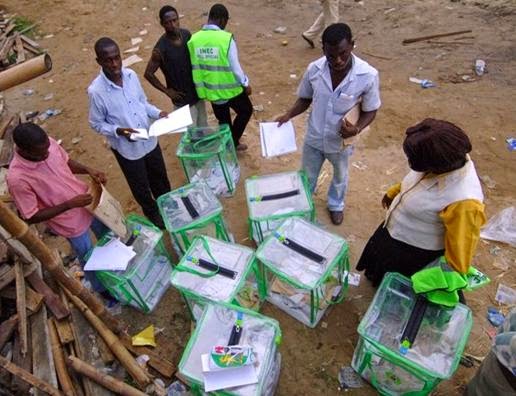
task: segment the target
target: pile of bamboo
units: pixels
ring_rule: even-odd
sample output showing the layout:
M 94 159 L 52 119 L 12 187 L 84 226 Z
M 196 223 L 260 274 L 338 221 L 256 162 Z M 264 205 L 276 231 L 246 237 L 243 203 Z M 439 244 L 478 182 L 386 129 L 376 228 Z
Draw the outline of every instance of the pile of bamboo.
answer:
M 28 26 L 20 30 L 16 29 L 16 24 L 13 17 L 0 10 L 0 70 L 4 69 L 13 64 L 19 64 L 32 57 L 40 55 L 42 51 L 38 43 L 28 37 L 24 34 L 34 28 L 35 25 Z
M 32 229 L 25 223 L 4 203 L 0 201 L 0 238 L 5 248 L 0 247 L 0 317 L 2 321 L 0 327 L 0 395 L 26 395 L 32 387 L 35 394 L 95 396 L 115 394 L 128 395 L 164 394 L 165 390 L 156 384 L 149 368 L 165 379 L 171 378 L 175 367 L 168 361 L 159 357 L 155 352 L 146 348 L 132 346 L 130 337 L 126 334 L 121 323 L 111 315 L 101 302 L 64 268 L 58 253 L 49 249 Z M 138 364 L 134 356 L 149 355 L 148 367 Z M 134 386 L 128 385 L 124 379 L 129 379 Z M 49 275 L 44 278 L 42 269 Z

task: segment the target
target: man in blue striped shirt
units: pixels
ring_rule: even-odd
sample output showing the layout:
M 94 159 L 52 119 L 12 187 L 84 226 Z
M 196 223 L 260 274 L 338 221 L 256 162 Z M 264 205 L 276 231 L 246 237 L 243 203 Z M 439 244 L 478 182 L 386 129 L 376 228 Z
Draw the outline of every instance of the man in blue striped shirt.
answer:
M 106 136 L 111 148 L 135 199 L 142 208 L 144 214 L 158 227 L 164 227 L 156 202 L 159 196 L 170 191 L 170 186 L 161 150 L 156 137 L 150 137 L 146 140 L 132 140 L 131 136 L 137 128 L 149 129 L 150 120 L 168 116 L 167 114 L 148 102 L 135 71 L 123 67 L 119 48 L 115 41 L 104 36 L 95 43 L 96 60 L 102 69 L 100 73 L 89 86 L 88 91 L 90 104 L 89 117 L 90 126 L 100 134 Z

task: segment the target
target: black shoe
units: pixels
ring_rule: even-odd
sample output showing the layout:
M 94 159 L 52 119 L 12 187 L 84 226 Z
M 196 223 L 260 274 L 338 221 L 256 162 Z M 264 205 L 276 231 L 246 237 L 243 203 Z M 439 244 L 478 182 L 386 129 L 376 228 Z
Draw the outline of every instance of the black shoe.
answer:
M 333 211 L 329 210 L 330 217 L 333 224 L 336 225 L 340 225 L 343 221 L 343 211 Z
M 314 42 L 305 36 L 304 33 L 301 35 L 303 39 L 307 42 L 312 49 L 315 48 Z

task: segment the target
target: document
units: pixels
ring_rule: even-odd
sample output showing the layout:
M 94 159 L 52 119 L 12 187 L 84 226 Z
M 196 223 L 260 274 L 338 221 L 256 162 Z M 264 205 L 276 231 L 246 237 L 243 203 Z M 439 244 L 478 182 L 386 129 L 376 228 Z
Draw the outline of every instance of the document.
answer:
M 93 196 L 93 201 L 90 205 L 86 207 L 96 217 L 118 236 L 124 239 L 127 234 L 127 229 L 125 223 L 125 215 L 120 202 L 113 197 L 105 188 L 104 186 L 92 179 L 91 184 L 90 192 Z
M 346 120 L 351 124 L 355 125 L 359 119 L 361 106 L 360 102 L 347 112 L 342 120 L 343 124 Z M 369 126 L 365 127 L 358 135 L 343 139 L 343 148 L 353 145 L 358 143 L 359 139 L 365 135 L 369 132 Z
M 204 388 L 205 392 L 210 392 L 222 389 L 230 388 L 257 383 L 258 379 L 254 365 L 245 365 L 240 367 L 223 369 L 211 372 L 209 363 L 210 355 L 208 354 L 201 355 L 202 369 L 204 377 Z
M 189 107 L 189 105 L 186 105 L 168 114 L 168 116 L 157 120 L 150 126 L 149 130 L 142 128 L 137 128 L 133 129 L 138 133 L 132 133 L 130 137 L 133 140 L 144 140 L 150 137 L 157 137 L 165 134 L 174 133 L 181 133 L 186 131 L 188 126 L 193 124 Z
M 101 270 L 116 271 L 125 271 L 130 261 L 136 254 L 131 246 L 127 246 L 118 239 L 113 239 L 104 246 L 97 246 L 93 249 L 92 253 L 84 267 L 84 271 L 97 271 Z
M 272 157 L 294 152 L 297 150 L 294 127 L 291 121 L 286 122 L 279 127 L 277 122 L 272 122 L 260 123 L 260 136 L 262 152 L 262 157 Z

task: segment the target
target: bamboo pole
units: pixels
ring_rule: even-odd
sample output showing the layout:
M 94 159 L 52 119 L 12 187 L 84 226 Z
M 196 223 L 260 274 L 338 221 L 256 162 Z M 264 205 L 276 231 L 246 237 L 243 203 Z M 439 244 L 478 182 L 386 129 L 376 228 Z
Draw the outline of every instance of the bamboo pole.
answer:
M 72 367 L 77 372 L 88 377 L 89 378 L 109 390 L 123 396 L 145 396 L 146 394 L 127 384 L 115 378 L 101 372 L 89 364 L 73 356 L 68 356 L 68 365 Z
M 54 320 L 51 319 L 47 320 L 50 338 L 50 342 L 55 363 L 56 371 L 61 387 L 65 396 L 77 396 L 73 386 L 72 381 L 67 370 L 64 352 L 60 343 L 55 324 Z
M 12 374 L 20 378 L 26 382 L 47 393 L 52 396 L 62 396 L 62 393 L 57 389 L 51 385 L 46 382 L 41 380 L 27 371 L 12 363 L 2 356 L 0 354 L 0 366 Z
M 407 39 L 402 40 L 402 44 L 408 44 L 421 41 L 425 41 L 430 39 L 437 38 L 445 37 L 462 34 L 469 33 L 473 32 L 471 31 L 473 30 L 460 30 L 462 31 L 457 31 L 446 33 L 436 34 L 425 36 Z
M 0 73 L 0 91 L 3 91 L 7 89 L 32 79 L 49 71 L 52 67 L 52 62 L 50 57 L 47 53 L 8 68 Z
M 0 224 L 12 237 L 20 241 L 31 253 L 35 257 L 40 261 L 42 265 L 51 275 L 74 295 L 81 299 L 92 311 L 98 317 L 112 330 L 116 333 L 121 332 L 121 326 L 119 321 L 109 313 L 101 301 L 98 300 L 88 289 L 83 286 L 81 282 L 75 279 L 64 270 L 58 255 L 52 252 L 34 232 L 30 229 L 26 223 L 22 220 L 4 203 L 0 201 Z
M 105 325 L 80 299 L 73 295 L 64 287 L 64 291 L 66 295 L 96 330 L 104 340 L 113 353 L 137 383 L 142 387 L 150 383 L 150 379 L 148 375 L 140 365 L 136 361 L 129 352 L 123 345 L 115 334 L 110 330 Z

